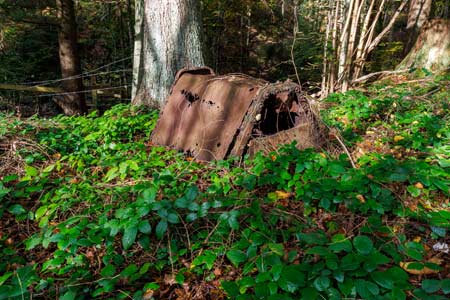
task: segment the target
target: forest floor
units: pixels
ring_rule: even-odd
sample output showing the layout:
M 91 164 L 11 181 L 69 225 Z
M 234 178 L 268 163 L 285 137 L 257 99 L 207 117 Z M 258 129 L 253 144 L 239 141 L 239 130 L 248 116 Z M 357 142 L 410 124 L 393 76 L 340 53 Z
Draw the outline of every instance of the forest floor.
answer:
M 149 143 L 149 138 L 158 116 L 157 112 L 126 105 L 115 106 L 102 116 L 39 118 L 20 119 L 0 113 L 0 299 L 226 299 L 448 299 L 450 295 L 450 91 L 450 76 L 428 76 L 421 79 L 397 77 L 370 85 L 365 90 L 331 95 L 323 104 L 322 118 L 329 127 L 338 129 L 357 167 L 352 167 L 347 155 L 312 149 L 300 151 L 290 144 L 267 156 L 260 155 L 243 161 L 236 159 L 206 163 L 198 162 L 179 153 Z

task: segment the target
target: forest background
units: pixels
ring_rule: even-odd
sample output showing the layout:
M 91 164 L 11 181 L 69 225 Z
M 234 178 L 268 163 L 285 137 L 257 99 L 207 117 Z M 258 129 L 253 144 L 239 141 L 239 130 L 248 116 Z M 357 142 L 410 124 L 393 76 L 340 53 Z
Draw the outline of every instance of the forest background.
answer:
M 135 2 L 131 0 L 88 1 L 50 0 L 0 0 L 0 203 L 0 299 L 292 299 L 402 299 L 445 300 L 450 294 L 450 136 L 448 51 L 449 47 L 449 1 L 277 0 L 200 0 L 204 59 L 218 74 L 242 73 L 272 81 L 290 80 L 300 83 L 310 102 L 318 107 L 317 117 L 326 133 L 322 148 L 301 150 L 288 144 L 268 154 L 206 163 L 149 142 L 159 114 L 158 109 L 131 104 L 135 31 Z M 77 29 L 72 53 L 80 60 L 74 76 L 66 75 L 58 49 L 64 36 L 57 4 L 73 3 L 73 14 Z M 64 109 L 63 101 L 83 94 L 88 112 Z M 80 80 L 72 86 L 65 85 L 71 79 Z

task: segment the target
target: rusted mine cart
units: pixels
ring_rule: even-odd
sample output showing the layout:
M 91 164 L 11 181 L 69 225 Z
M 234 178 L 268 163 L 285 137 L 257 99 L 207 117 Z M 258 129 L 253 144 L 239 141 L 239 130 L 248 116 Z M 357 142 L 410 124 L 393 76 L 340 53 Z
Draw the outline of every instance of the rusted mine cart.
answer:
M 217 77 L 210 68 L 205 67 L 189 70 L 183 69 L 178 72 L 166 103 L 151 137 L 153 143 L 179 149 L 200 160 L 219 160 L 230 156 L 242 156 L 248 153 L 253 154 L 261 150 L 267 153 L 276 149 L 279 144 L 284 144 L 296 141 L 299 148 L 317 147 L 320 143 L 320 130 L 309 103 L 302 93 L 300 86 L 291 82 L 277 83 L 272 84 L 265 81 L 240 74 L 231 74 Z

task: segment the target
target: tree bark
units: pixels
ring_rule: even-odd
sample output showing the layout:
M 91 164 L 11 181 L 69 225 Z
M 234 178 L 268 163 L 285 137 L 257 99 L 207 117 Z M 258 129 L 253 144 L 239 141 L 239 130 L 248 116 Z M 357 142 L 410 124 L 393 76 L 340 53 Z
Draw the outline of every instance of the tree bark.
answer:
M 161 107 L 167 97 L 177 71 L 184 67 L 194 67 L 203 66 L 204 62 L 201 49 L 201 28 L 200 9 L 198 0 L 136 0 L 135 41 L 133 75 L 132 103 L 136 105 L 146 105 L 156 107 Z
M 77 47 L 77 27 L 75 15 L 75 9 L 73 0 L 57 0 L 57 15 L 60 27 L 58 35 L 59 45 L 59 53 L 62 78 L 67 80 L 63 80 L 63 87 L 66 93 L 55 99 L 55 101 L 63 110 L 65 114 L 72 115 L 83 114 L 87 112 L 87 108 L 84 95 L 81 91 L 83 91 L 83 85 L 82 78 L 79 76 L 81 72 L 80 60 Z
M 438 71 L 446 69 L 450 67 L 450 20 L 440 19 L 434 19 L 426 23 L 423 27 L 413 48 L 396 69 L 415 68 L 425 68 L 432 71 Z
M 417 39 L 419 33 L 421 29 L 428 19 L 431 9 L 432 0 L 411 0 L 408 14 L 407 27 L 406 27 L 408 34 L 408 39 L 405 45 L 404 50 L 404 54 L 408 53 L 411 49 Z

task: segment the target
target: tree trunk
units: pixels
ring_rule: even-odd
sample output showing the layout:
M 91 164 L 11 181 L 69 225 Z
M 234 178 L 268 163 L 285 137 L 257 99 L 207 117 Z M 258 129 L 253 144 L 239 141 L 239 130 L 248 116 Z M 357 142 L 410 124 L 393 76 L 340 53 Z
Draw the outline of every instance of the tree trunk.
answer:
M 201 47 L 201 23 L 199 13 L 200 9 L 198 0 L 136 0 L 135 38 L 132 103 L 136 105 L 161 106 L 167 97 L 177 71 L 184 67 L 196 67 L 204 65 Z
M 417 39 L 419 33 L 421 29 L 428 19 L 431 9 L 432 0 L 411 0 L 408 15 L 407 25 L 406 30 L 407 28 L 407 34 L 408 38 L 402 53 L 406 54 L 410 51 Z
M 450 20 L 438 19 L 434 19 L 425 24 L 422 29 L 413 48 L 396 69 L 417 68 L 425 68 L 432 71 L 436 71 L 443 70 L 450 67 Z
M 60 27 L 58 35 L 59 45 L 59 53 L 62 77 L 64 79 L 63 83 L 63 87 L 66 93 L 60 97 L 56 98 L 55 101 L 63 110 L 65 114 L 72 115 L 83 114 L 87 112 L 87 108 L 84 95 L 81 91 L 83 91 L 83 85 L 82 78 L 79 76 L 81 72 L 80 61 L 77 46 L 77 27 L 75 15 L 75 9 L 73 0 L 57 0 L 57 15 Z

